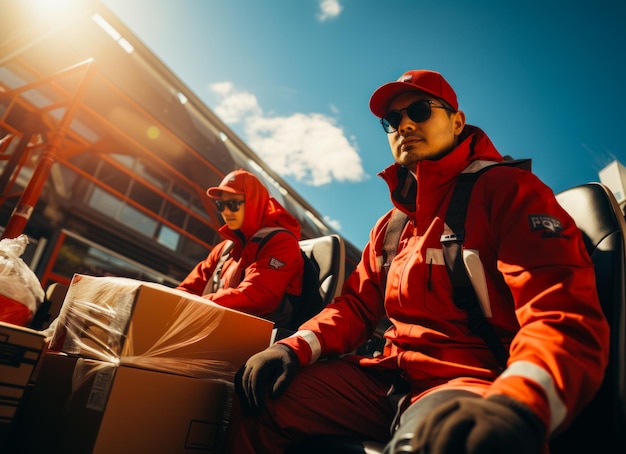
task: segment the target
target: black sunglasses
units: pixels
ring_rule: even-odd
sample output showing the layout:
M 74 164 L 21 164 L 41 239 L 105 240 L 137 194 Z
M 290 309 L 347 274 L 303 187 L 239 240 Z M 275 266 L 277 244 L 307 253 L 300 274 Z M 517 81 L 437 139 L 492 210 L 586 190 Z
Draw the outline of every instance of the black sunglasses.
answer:
M 454 109 L 444 105 L 438 104 L 431 100 L 425 99 L 414 102 L 404 109 L 390 111 L 380 119 L 383 129 L 389 134 L 396 132 L 402 120 L 402 112 L 406 111 L 409 118 L 416 123 L 424 122 L 430 118 L 432 111 L 432 107 L 445 109 L 454 112 Z
M 227 206 L 229 210 L 234 213 L 239 211 L 241 205 L 245 203 L 245 201 L 241 200 L 225 200 L 227 201 L 219 200 L 215 200 L 216 207 L 219 212 L 223 212 Z

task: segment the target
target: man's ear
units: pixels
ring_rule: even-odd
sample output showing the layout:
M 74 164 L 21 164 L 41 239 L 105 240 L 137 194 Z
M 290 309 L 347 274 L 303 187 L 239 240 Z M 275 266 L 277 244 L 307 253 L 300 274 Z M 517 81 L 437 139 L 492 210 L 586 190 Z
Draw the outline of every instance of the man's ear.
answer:
M 453 114 L 454 134 L 458 137 L 462 132 L 464 128 L 466 120 L 464 112 L 459 110 Z

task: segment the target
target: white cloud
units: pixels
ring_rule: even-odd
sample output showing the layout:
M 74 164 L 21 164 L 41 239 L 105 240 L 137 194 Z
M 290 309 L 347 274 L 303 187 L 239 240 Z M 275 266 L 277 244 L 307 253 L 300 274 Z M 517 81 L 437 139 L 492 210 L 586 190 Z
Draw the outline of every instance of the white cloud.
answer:
M 234 92 L 234 87 L 232 83 L 227 81 L 226 82 L 222 82 L 211 84 L 209 86 L 210 91 L 212 91 L 221 96 L 226 96 L 230 93 Z
M 225 122 L 230 124 L 239 123 L 244 116 L 251 115 L 257 116 L 262 115 L 262 111 L 258 104 L 257 98 L 253 94 L 245 92 L 236 92 L 231 82 L 223 82 L 211 85 L 210 89 L 220 96 L 221 101 L 215 109 L 216 114 Z
M 219 83 L 209 87 L 218 94 L 220 99 L 215 111 L 225 122 L 230 124 L 242 122 L 245 135 L 244 139 L 250 148 L 258 154 L 269 167 L 282 176 L 291 176 L 300 182 L 314 186 L 319 186 L 334 182 L 361 181 L 367 178 L 354 139 L 349 140 L 333 118 L 317 113 L 296 113 L 289 116 L 275 117 L 265 116 L 255 96 L 249 93 L 236 91 L 231 83 Z
M 320 0 L 320 12 L 317 16 L 319 20 L 323 22 L 329 19 L 332 19 L 338 16 L 341 12 L 343 8 L 340 4 L 338 0 Z
M 324 216 L 324 221 L 334 229 L 337 231 L 341 231 L 341 225 L 340 221 L 331 219 L 327 216 Z
M 276 117 L 272 118 L 252 117 L 246 122 L 246 134 L 248 143 L 264 160 L 270 167 L 282 175 L 291 175 L 299 181 L 318 186 L 336 181 L 360 181 L 363 177 L 363 170 L 355 145 L 351 144 L 332 118 L 317 113 L 309 114 L 297 113 L 287 117 Z

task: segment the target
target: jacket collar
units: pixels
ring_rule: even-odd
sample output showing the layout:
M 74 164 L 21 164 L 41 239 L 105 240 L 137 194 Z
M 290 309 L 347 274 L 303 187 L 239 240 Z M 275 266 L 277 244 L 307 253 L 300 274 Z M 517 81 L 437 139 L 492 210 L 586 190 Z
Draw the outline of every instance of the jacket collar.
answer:
M 468 165 L 477 160 L 486 160 L 500 162 L 504 160 L 489 138 L 480 128 L 467 124 L 461 136 L 461 142 L 448 154 L 437 160 L 425 160 L 418 163 L 415 174 L 411 173 L 408 169 L 396 163 L 391 165 L 378 174 L 389 186 L 391 200 L 394 206 L 408 214 L 411 218 L 415 218 L 416 212 L 420 211 L 420 217 L 434 215 L 445 196 L 453 186 L 458 176 Z

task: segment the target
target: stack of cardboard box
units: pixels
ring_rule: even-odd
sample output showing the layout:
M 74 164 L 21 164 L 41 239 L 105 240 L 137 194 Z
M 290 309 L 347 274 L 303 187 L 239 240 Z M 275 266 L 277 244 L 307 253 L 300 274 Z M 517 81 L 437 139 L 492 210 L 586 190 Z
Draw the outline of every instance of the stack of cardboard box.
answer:
M 42 333 L 28 328 L 0 321 L 0 452 L 4 452 L 2 447 L 8 445 L 11 441 L 19 410 L 32 385 L 35 369 L 38 363 L 44 344 L 44 337 Z
M 270 345 L 273 322 L 219 306 L 205 299 L 157 284 L 122 278 L 75 275 L 70 285 L 50 343 L 51 351 L 44 356 L 22 425 L 20 452 L 109 453 L 219 453 L 228 417 L 233 375 L 248 357 Z

